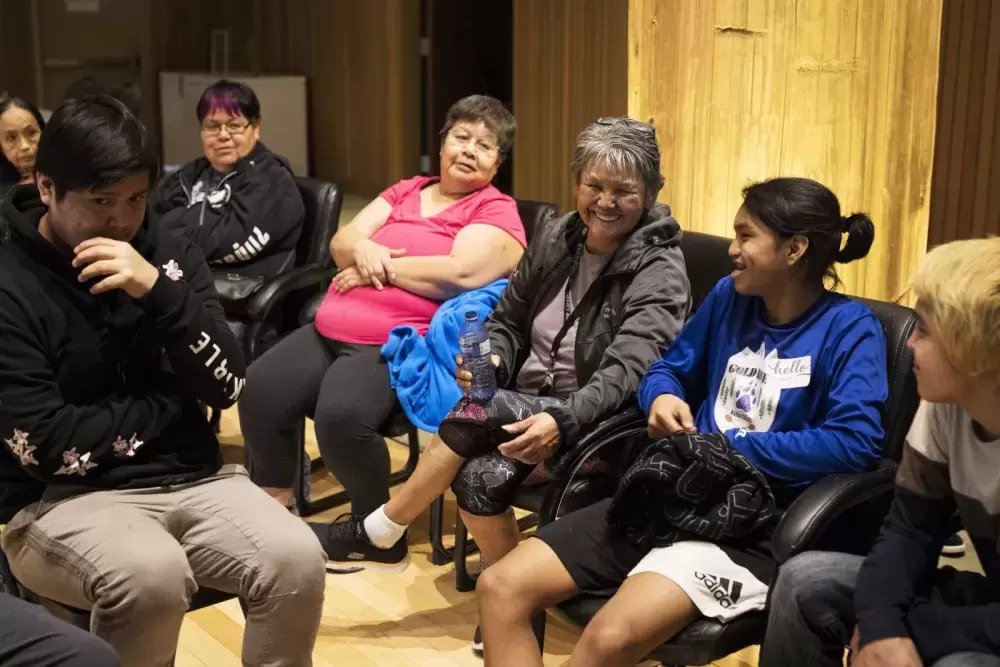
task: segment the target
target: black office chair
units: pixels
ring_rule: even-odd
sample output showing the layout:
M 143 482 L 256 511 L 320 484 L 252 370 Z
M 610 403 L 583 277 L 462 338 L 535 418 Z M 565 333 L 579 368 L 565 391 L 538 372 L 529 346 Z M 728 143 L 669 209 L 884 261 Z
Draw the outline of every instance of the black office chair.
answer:
M 263 352 L 263 345 L 269 334 L 276 340 L 294 330 L 299 310 L 304 299 L 313 292 L 323 288 L 322 282 L 313 271 L 321 273 L 332 269 L 333 264 L 329 251 L 329 243 L 339 223 L 343 197 L 339 185 L 310 178 L 295 178 L 305 210 L 302 228 L 295 250 L 279 273 L 266 281 L 250 295 L 239 300 L 228 298 L 233 277 L 226 274 L 215 274 L 215 284 L 227 318 L 244 323 L 241 344 L 247 366 Z M 210 420 L 216 432 L 220 430 L 221 411 L 212 411 Z M 301 284 L 297 283 L 304 275 L 314 279 Z
M 867 299 L 857 299 L 874 311 L 882 323 L 887 336 L 889 393 L 883 420 L 886 433 L 883 443 L 885 458 L 877 469 L 867 473 L 830 475 L 809 487 L 787 508 L 772 539 L 772 552 L 779 565 L 802 551 L 817 549 L 866 554 L 872 545 L 892 497 L 896 466 L 901 456 L 905 437 L 919 401 L 912 369 L 912 356 L 905 344 L 916 324 L 915 313 L 909 308 Z M 676 636 L 650 653 L 649 658 L 670 665 L 707 664 L 763 640 L 767 610 L 743 616 L 728 623 L 707 619 L 695 621 Z M 568 471 L 564 478 L 546 487 L 539 523 L 545 525 L 576 506 L 572 503 L 574 485 L 582 464 L 605 446 L 621 447 L 622 438 L 641 438 L 646 429 L 646 419 L 636 408 L 622 415 L 616 431 L 576 453 L 567 463 Z M 570 600 L 548 612 L 562 620 L 584 627 L 606 602 L 606 598 L 585 595 Z M 726 240 L 695 239 L 698 243 L 705 242 L 704 251 L 714 254 L 713 243 L 720 247 Z M 539 635 L 540 644 L 544 638 L 543 626 Z
M 247 339 L 247 364 L 262 353 L 261 346 L 269 325 L 277 323 L 280 327 L 277 333 L 280 338 L 298 327 L 298 315 L 306 300 L 318 292 L 322 293 L 335 271 L 330 251 L 330 241 L 337 230 L 342 208 L 343 196 L 339 185 L 309 178 L 297 178 L 296 182 L 305 207 L 303 226 L 295 251 L 293 266 L 267 281 L 252 296 L 246 308 L 250 323 Z
M 695 232 L 683 232 L 680 248 L 685 258 L 686 270 L 691 285 L 692 313 L 696 310 L 719 281 L 731 271 L 732 263 L 728 255 L 729 239 Z M 512 501 L 512 506 L 531 512 L 517 522 L 522 532 L 538 524 L 550 487 L 561 488 L 561 483 L 557 481 L 553 483 L 519 487 Z M 565 512 L 588 505 L 607 495 L 607 476 L 578 477 L 568 482 Z M 469 574 L 467 556 L 477 550 L 473 541 L 467 540 L 467 528 L 459 517 L 456 523 L 456 544 L 454 554 L 456 569 L 456 588 L 461 592 L 475 589 L 475 577 Z M 591 446 L 619 432 L 632 421 L 633 413 L 623 413 L 612 417 L 598 425 L 574 446 L 577 452 L 588 451 Z M 572 460 L 574 456 L 567 454 L 566 461 Z

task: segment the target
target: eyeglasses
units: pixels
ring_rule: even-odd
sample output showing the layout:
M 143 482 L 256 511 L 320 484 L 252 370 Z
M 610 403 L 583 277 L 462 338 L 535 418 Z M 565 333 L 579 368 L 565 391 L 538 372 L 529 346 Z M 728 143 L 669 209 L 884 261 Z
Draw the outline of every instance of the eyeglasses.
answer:
M 491 143 L 483 140 L 478 140 L 473 137 L 466 135 L 457 136 L 455 133 L 451 132 L 447 135 L 446 140 L 464 148 L 471 148 L 485 155 L 493 155 L 498 153 L 498 147 Z
M 647 133 L 651 135 L 655 135 L 655 126 L 627 117 L 601 117 L 595 121 L 596 124 L 606 126 L 613 126 L 619 124 L 623 124 L 633 128 L 641 132 Z
M 209 136 L 218 136 L 224 128 L 231 136 L 237 136 L 241 135 L 250 127 L 251 123 L 234 121 L 222 125 L 213 123 L 209 123 L 201 126 L 201 132 Z

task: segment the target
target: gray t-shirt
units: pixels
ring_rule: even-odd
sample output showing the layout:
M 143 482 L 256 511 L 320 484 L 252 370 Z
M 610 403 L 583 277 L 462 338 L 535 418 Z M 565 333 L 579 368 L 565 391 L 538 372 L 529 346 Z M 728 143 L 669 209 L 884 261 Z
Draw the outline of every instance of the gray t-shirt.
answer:
M 580 264 L 575 276 L 571 276 L 550 302 L 537 314 L 531 329 L 531 351 L 517 377 L 517 391 L 534 395 L 544 383 L 553 341 L 564 323 L 565 297 L 567 286 L 572 282 L 570 289 L 570 306 L 574 309 L 613 255 L 609 254 L 598 255 L 584 251 L 581 256 Z M 559 347 L 553 372 L 554 380 L 551 395 L 565 397 L 579 389 L 576 373 L 574 355 L 577 326 L 575 322 L 563 338 Z

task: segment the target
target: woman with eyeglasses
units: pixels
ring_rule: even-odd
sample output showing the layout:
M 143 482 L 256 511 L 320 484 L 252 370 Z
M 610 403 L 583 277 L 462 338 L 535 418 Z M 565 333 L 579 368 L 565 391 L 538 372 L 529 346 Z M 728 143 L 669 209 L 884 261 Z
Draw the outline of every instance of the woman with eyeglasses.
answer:
M 547 467 L 597 423 L 632 401 L 644 373 L 678 334 L 690 308 L 690 288 L 680 247 L 680 229 L 666 205 L 655 203 L 662 184 L 659 149 L 652 126 L 626 118 L 608 118 L 593 123 L 578 136 L 572 164 L 577 209 L 544 227 L 520 262 L 488 324 L 499 390 L 488 405 L 460 401 L 424 452 L 412 477 L 389 502 L 329 525 L 312 524 L 328 556 L 328 569 L 347 571 L 366 567 L 386 572 L 400 572 L 409 562 L 405 528 L 451 485 L 464 519 L 487 563 L 495 563 L 518 545 L 519 532 L 509 505 L 516 489 L 527 480 L 544 481 L 552 478 Z M 467 388 L 471 376 L 459 360 L 458 383 Z M 477 629 L 473 650 L 482 650 Z
M 408 326 L 425 336 L 436 311 L 448 299 L 488 285 L 514 271 L 527 242 L 515 202 L 490 184 L 514 144 L 517 122 L 500 100 L 478 94 L 460 99 L 448 111 L 440 136 L 440 177 L 418 176 L 392 184 L 335 234 L 329 249 L 339 270 L 318 310 L 314 323 L 304 326 L 271 348 L 251 365 L 239 405 L 240 419 L 254 480 L 285 506 L 291 507 L 297 443 L 294 432 L 307 415 L 313 418 L 322 461 L 349 493 L 354 513 L 369 514 L 389 499 L 390 455 L 380 429 L 399 404 L 381 349 L 394 327 Z
M 203 250 L 210 265 L 216 272 L 257 277 L 269 277 L 286 268 L 299 237 L 306 212 L 288 160 L 270 151 L 260 140 L 261 128 L 260 104 L 253 90 L 242 83 L 220 80 L 204 90 L 196 109 L 204 156 L 191 161 L 160 183 L 151 195 L 150 208 L 158 224 L 193 241 Z
M 32 182 L 33 173 L 38 144 L 45 122 L 40 112 L 33 104 L 16 97 L 1 97 L 0 102 L 0 201 L 4 198 L 7 192 L 14 186 Z

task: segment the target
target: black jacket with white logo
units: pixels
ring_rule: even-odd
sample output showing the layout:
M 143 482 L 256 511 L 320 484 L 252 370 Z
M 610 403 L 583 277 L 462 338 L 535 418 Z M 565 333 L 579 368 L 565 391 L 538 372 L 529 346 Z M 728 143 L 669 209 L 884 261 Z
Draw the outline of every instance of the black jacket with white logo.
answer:
M 717 543 L 755 537 L 768 539 L 778 517 L 774 495 L 764 475 L 730 445 L 726 435 L 719 433 L 681 434 L 648 442 L 641 450 L 620 481 L 607 515 L 609 525 L 622 531 L 630 542 L 650 548 L 667 546 L 680 539 L 693 538 Z
M 192 241 L 201 248 L 213 270 L 243 275 L 270 277 L 287 267 L 301 232 L 305 209 L 288 162 L 259 143 L 251 153 L 237 163 L 232 171 L 224 174 L 216 172 L 204 156 L 191 161 L 156 187 L 150 198 L 150 210 L 160 226 Z
M 94 297 L 88 290 L 97 280 L 80 283 L 68 252 L 46 241 L 37 230 L 45 209 L 34 186 L 17 187 L 0 208 L 0 221 L 10 234 L 0 249 L 0 522 L 39 497 L 47 484 L 67 484 L 106 488 L 142 488 L 189 482 L 212 475 L 221 465 L 219 443 L 198 402 L 220 409 L 234 405 L 244 385 L 245 367 L 241 349 L 225 321 L 204 256 L 193 243 L 143 224 L 131 245 L 161 272 L 149 294 L 137 301 L 118 289 Z

